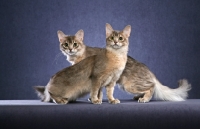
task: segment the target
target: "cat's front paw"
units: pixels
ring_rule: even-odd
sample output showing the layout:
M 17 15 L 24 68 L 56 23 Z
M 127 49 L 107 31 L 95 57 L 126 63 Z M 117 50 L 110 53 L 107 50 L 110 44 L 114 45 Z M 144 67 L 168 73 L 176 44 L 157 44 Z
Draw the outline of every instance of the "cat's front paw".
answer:
M 138 101 L 138 103 L 146 103 L 150 101 L 144 98 L 139 98 Z
M 108 102 L 112 104 L 116 104 L 120 103 L 120 100 L 116 99 L 112 100 Z
M 94 104 L 102 104 L 102 100 L 95 100 L 91 102 Z

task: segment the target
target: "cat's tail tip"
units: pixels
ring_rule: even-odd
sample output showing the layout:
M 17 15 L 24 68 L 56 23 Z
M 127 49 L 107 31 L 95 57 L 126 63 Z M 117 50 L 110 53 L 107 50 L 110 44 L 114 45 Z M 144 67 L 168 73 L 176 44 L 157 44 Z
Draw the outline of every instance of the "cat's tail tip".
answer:
M 191 88 L 191 84 L 189 84 L 187 79 L 182 79 L 178 81 L 179 85 L 180 86 L 176 89 L 178 90 L 179 88 L 180 93 L 181 91 L 180 95 L 184 100 L 188 97 L 188 93 L 187 93 L 190 89 L 191 91 L 192 86 Z M 182 93 L 182 94 L 181 95 L 181 93 Z

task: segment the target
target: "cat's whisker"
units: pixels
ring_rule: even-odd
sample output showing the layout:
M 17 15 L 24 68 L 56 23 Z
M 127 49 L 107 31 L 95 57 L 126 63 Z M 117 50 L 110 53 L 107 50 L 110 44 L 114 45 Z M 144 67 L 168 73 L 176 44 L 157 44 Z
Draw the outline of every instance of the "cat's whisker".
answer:
M 53 65 L 55 61 L 57 65 L 57 61 L 59 57 L 63 55 L 62 52 L 59 52 L 55 57 L 52 63 Z
M 105 44 L 101 46 L 101 48 L 105 48 L 107 46 Z

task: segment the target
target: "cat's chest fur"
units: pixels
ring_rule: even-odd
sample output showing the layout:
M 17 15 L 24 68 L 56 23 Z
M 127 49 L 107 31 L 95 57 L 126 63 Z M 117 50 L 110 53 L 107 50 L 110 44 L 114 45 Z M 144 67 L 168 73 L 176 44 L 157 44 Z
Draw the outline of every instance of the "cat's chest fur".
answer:
M 77 63 L 86 58 L 85 53 L 81 54 L 83 55 L 67 55 L 67 60 L 73 65 Z
M 113 71 L 117 71 L 122 70 L 126 67 L 125 66 L 127 60 L 127 56 L 125 54 L 121 54 L 116 52 L 106 50 L 108 51 L 106 51 L 107 63 L 107 67 L 106 69 Z
M 94 76 L 95 76 L 101 80 L 102 85 L 107 85 L 111 82 L 113 81 L 113 82 L 118 80 L 125 67 L 125 65 L 127 60 L 127 56 L 125 54 L 121 54 L 110 51 L 105 51 L 104 53 L 97 56 L 97 61 L 95 65 L 96 69 L 94 69 Z

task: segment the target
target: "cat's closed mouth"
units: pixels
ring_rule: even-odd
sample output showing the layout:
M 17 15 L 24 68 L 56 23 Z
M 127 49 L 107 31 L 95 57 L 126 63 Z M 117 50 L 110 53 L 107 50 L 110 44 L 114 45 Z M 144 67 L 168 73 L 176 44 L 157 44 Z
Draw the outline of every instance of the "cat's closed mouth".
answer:
M 68 55 L 75 55 L 77 53 L 75 52 L 68 52 Z
M 119 44 L 114 44 L 112 47 L 116 49 L 118 49 L 122 46 L 117 45 Z

